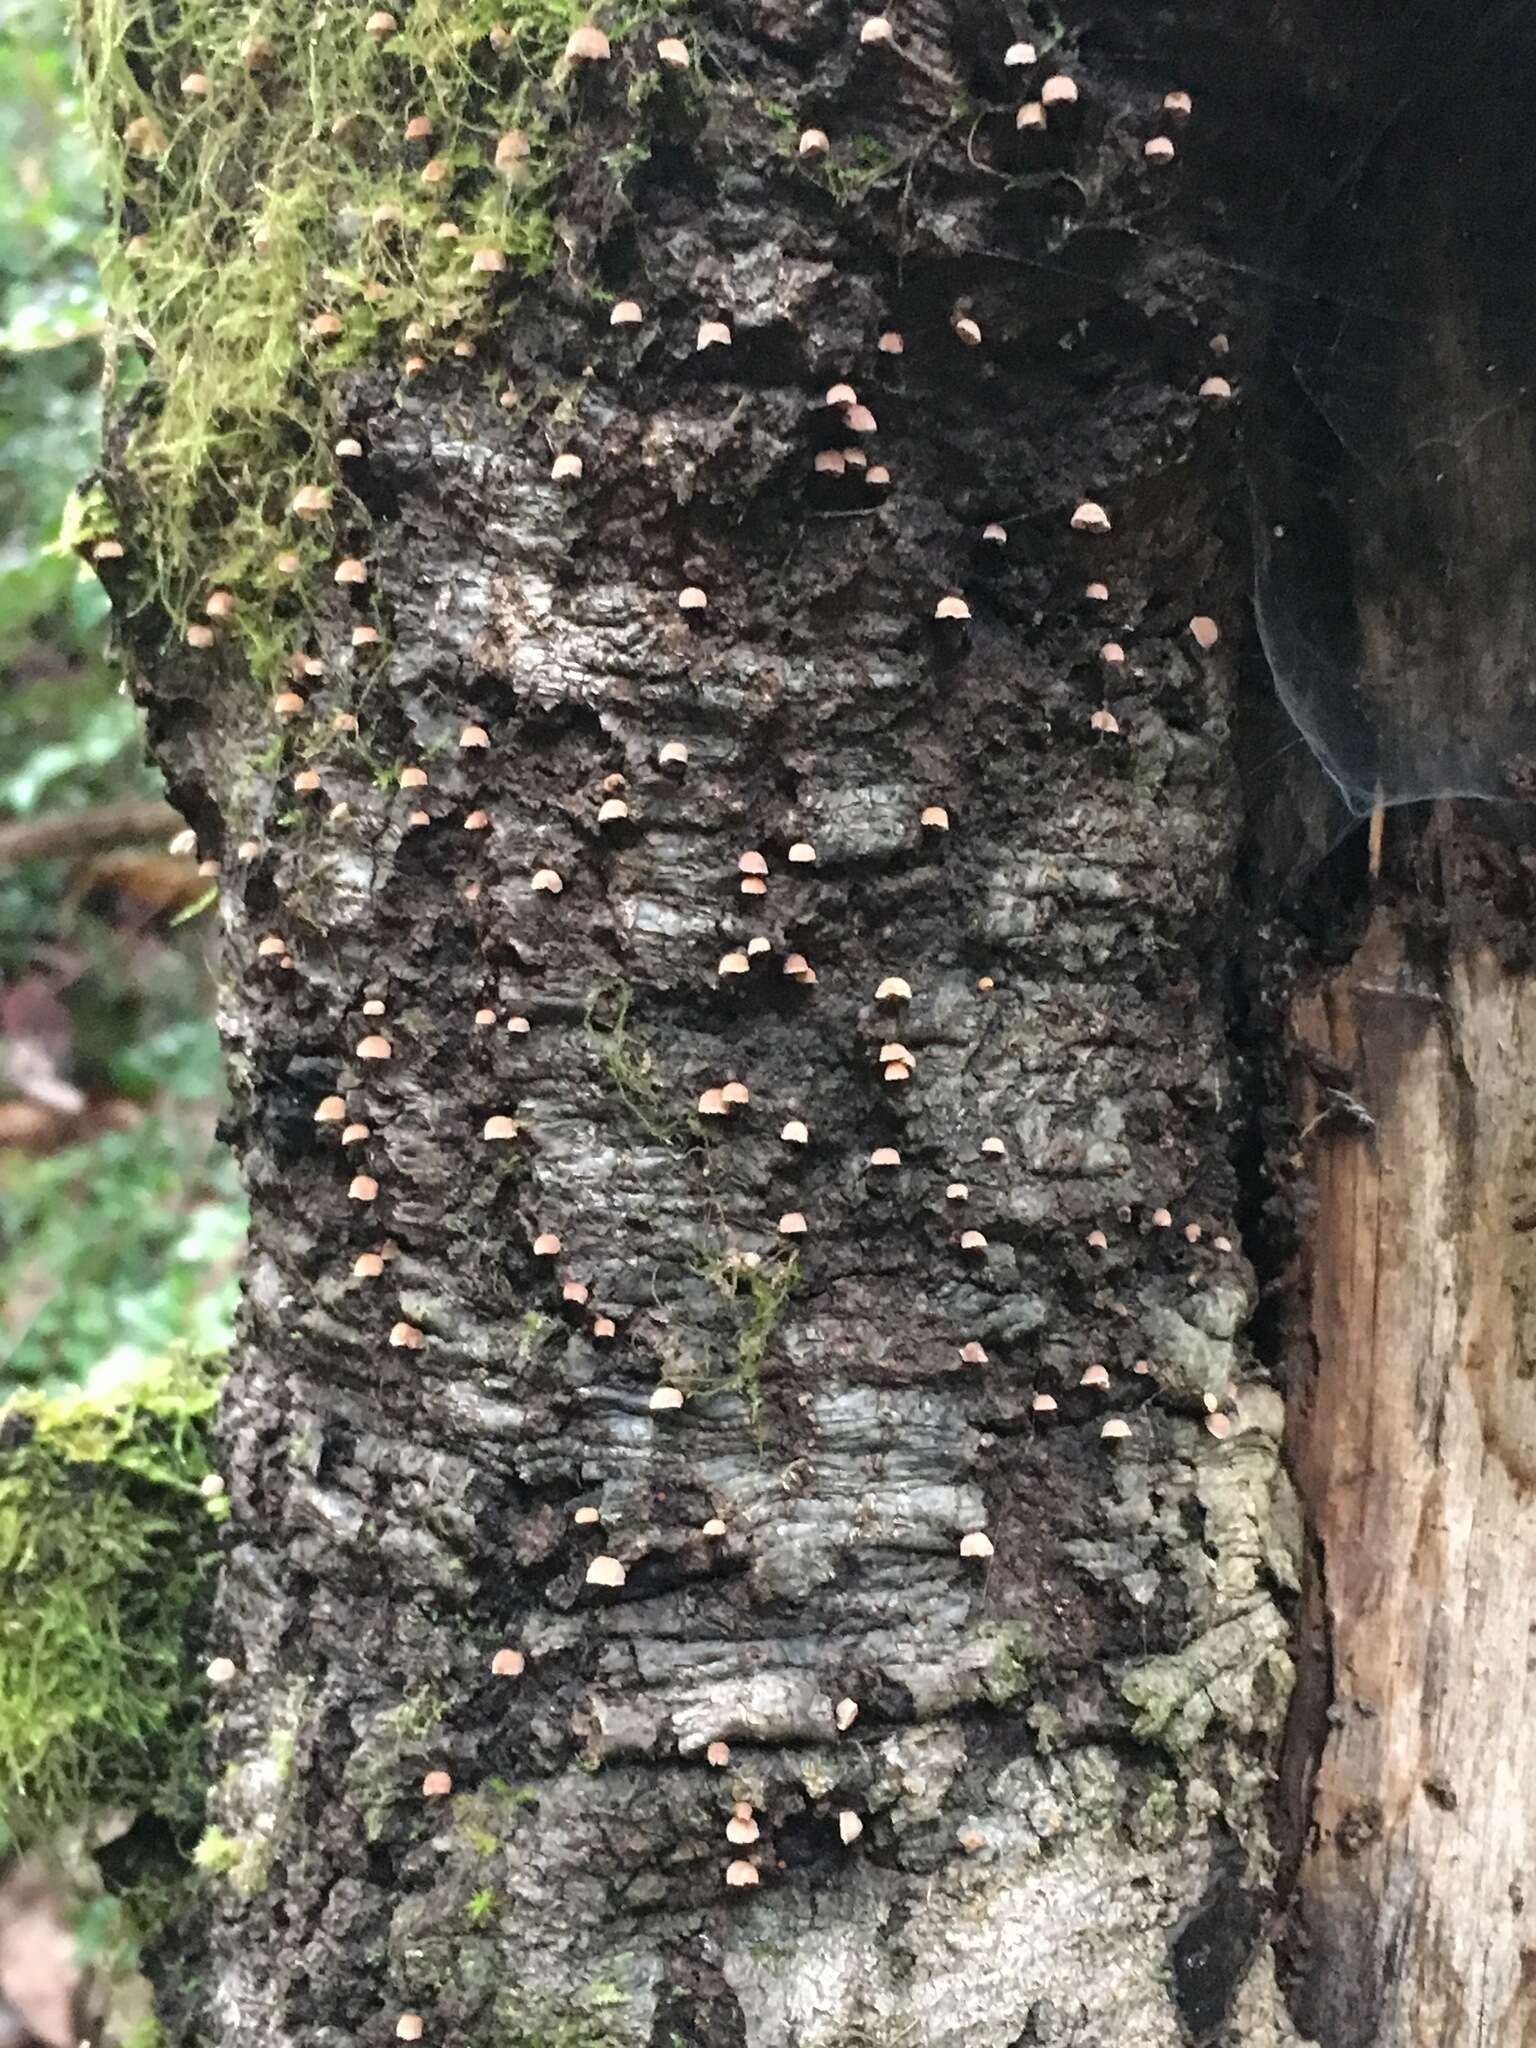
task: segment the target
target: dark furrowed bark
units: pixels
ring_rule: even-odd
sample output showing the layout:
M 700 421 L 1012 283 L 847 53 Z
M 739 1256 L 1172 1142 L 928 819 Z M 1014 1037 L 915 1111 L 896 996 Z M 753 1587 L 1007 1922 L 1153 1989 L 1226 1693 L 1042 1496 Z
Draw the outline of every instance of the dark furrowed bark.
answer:
M 705 120 L 681 114 L 606 242 L 574 194 L 573 245 L 645 318 L 625 329 L 571 280 L 521 292 L 473 364 L 356 385 L 370 569 L 390 620 L 388 667 L 359 695 L 337 599 L 305 725 L 353 710 L 362 734 L 321 753 L 322 790 L 294 795 L 297 754 L 264 768 L 265 721 L 166 657 L 155 688 L 158 737 L 189 815 L 261 850 L 229 873 L 227 1027 L 254 1224 L 243 1346 L 225 1417 L 235 1514 L 216 1643 L 240 1668 L 220 1707 L 214 1813 L 243 1855 L 219 1904 L 196 2032 L 208 2042 L 376 2042 L 414 2011 L 432 2041 L 707 2048 L 1291 2039 L 1264 1950 L 1268 1776 L 1287 1693 L 1293 1511 L 1276 1459 L 1281 1407 L 1244 1348 L 1252 1285 L 1237 1239 L 1226 984 L 1233 947 L 1229 641 L 1202 652 L 1190 619 L 1237 620 L 1244 591 L 1226 414 L 1195 396 L 1231 310 L 1230 275 L 1199 257 L 1199 175 L 1143 160 L 1181 52 L 1119 40 L 1050 54 L 1082 87 L 1023 186 L 987 173 L 1018 166 L 1000 17 L 931 4 L 901 21 L 902 55 L 859 49 L 855 16 L 699 11 L 704 70 L 749 88 Z M 772 104 L 873 133 L 909 170 L 846 211 L 774 154 Z M 594 162 L 631 132 L 622 63 L 583 87 Z M 952 107 L 979 79 L 1007 110 L 987 120 Z M 863 428 L 823 400 L 844 379 L 875 418 Z M 695 1106 L 732 1080 L 750 1093 L 722 1117 Z M 380 769 L 422 763 L 424 788 L 381 788 Z M 865 465 L 817 471 L 817 451 L 859 446 Z M 1081 501 L 1108 509 L 1107 536 L 1073 530 Z M 331 1093 L 364 1137 L 313 1119 Z

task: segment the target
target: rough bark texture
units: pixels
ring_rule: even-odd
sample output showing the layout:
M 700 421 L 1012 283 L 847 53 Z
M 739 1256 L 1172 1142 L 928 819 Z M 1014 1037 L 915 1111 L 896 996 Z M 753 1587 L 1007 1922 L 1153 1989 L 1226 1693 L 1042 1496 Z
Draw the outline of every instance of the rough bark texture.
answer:
M 1507 962 L 1454 908 L 1442 929 L 1425 931 L 1422 913 L 1384 902 L 1346 968 L 1297 1004 L 1297 1038 L 1307 1055 L 1308 1162 L 1317 1194 L 1310 1279 L 1294 1420 L 1295 1473 L 1316 1519 L 1318 1573 L 1310 1593 L 1333 1681 L 1299 1894 L 1305 1947 L 1296 2005 L 1324 2039 L 1341 2044 L 1518 2044 L 1532 2038 L 1532 1952 L 1524 1921 L 1532 1857 L 1531 1638 L 1536 1622 L 1529 1571 L 1533 1426 L 1531 1391 L 1532 982 L 1526 965 Z M 1467 855 L 1448 831 L 1435 848 L 1454 867 Z
M 228 1041 L 254 1222 L 243 1338 L 225 1420 L 234 1515 L 215 1648 L 239 1666 L 216 1714 L 214 1815 L 231 1844 L 186 2025 L 200 2043 L 342 2048 L 386 2040 L 405 2011 L 460 2048 L 985 2048 L 1296 2044 L 1270 1953 L 1279 1849 L 1272 1789 L 1291 1680 L 1302 1521 L 1280 1460 L 1284 1401 L 1245 1336 L 1257 1292 L 1238 1229 L 1261 1195 L 1232 994 L 1245 945 L 1232 699 L 1249 573 L 1231 410 L 1196 399 L 1208 374 L 1244 378 L 1231 224 L 1263 211 L 1265 76 L 1197 10 L 1066 11 L 1064 39 L 1030 77 L 1070 71 L 1083 97 L 1023 160 L 1003 9 L 927 0 L 902 12 L 898 53 L 862 49 L 848 8 L 705 3 L 693 23 L 712 100 L 656 130 L 618 222 L 569 203 L 570 273 L 518 297 L 474 364 L 358 378 L 349 403 L 389 661 L 360 692 L 344 596 L 327 599 L 323 680 L 278 759 L 261 701 L 139 622 L 154 733 L 179 801 L 225 864 Z M 1448 1374 L 1458 1403 L 1455 1488 L 1486 1514 L 1435 1569 L 1493 1580 L 1480 1548 L 1512 1540 L 1488 1478 L 1522 1496 L 1524 1462 L 1489 1449 L 1511 1408 L 1467 1351 L 1500 1346 L 1508 1303 L 1469 1277 L 1479 1209 L 1521 1171 L 1494 1089 L 1467 1125 L 1457 1071 L 1486 1072 L 1528 1003 L 1478 954 L 1448 967 L 1458 1024 L 1364 996 L 1386 938 L 1297 1019 L 1335 1059 L 1395 1062 L 1379 1143 L 1325 1133 L 1312 1404 L 1300 1444 L 1335 1661 L 1379 1718 L 1335 1727 L 1321 1764 L 1299 2019 L 1330 2043 L 1523 2039 L 1384 2017 L 1396 1919 L 1377 1917 L 1407 1843 L 1442 1901 L 1460 1799 L 1510 1820 L 1478 1883 L 1500 1891 L 1526 1850 L 1509 1774 L 1467 1783 L 1408 1673 L 1365 1670 L 1404 1634 L 1459 1696 L 1524 1596 L 1470 1615 L 1441 1654 L 1419 1636 L 1409 1575 Z M 1405 1368 L 1357 1218 L 1386 1200 L 1398 1258 L 1460 1261 L 1454 1337 L 1423 1307 L 1426 1365 L 1358 1430 L 1343 1411 Z M 899 173 L 845 207 L 785 158 L 778 109 L 889 151 Z M 653 38 L 637 34 L 581 103 L 595 161 L 627 140 Z M 1143 159 L 1168 89 L 1194 87 L 1197 118 L 1171 169 Z M 1420 1210 L 1379 1193 L 1441 1140 L 1456 1168 Z M 1516 1996 L 1517 1942 L 1467 1961 L 1445 1966 Z M 892 481 L 815 470 L 816 452 L 858 441 Z M 1404 1819 L 1346 1868 L 1362 1799 Z M 852 435 L 825 391 L 846 378 L 877 424 Z M 641 326 L 612 330 L 592 283 L 643 302 Z M 1340 1478 L 1347 1455 L 1391 1462 L 1383 1496 Z M 722 1118 L 694 1105 L 733 1079 L 751 1095 Z M 378 768 L 421 762 L 428 786 L 401 793 Z M 1108 508 L 1108 536 L 1072 529 L 1080 500 Z M 312 1119 L 333 1093 L 365 1138 Z M 358 715 L 359 741 L 321 740 L 334 710 Z M 910 1049 L 911 1079 L 883 1079 L 888 1040 Z M 729 322 L 731 346 L 697 350 L 702 318 Z M 744 852 L 763 856 L 766 891 L 742 894 Z M 623 1564 L 621 1587 L 587 1583 L 598 1555 Z M 559 450 L 584 458 L 574 486 L 549 478 Z M 1488 1185 L 1454 1222 L 1457 1174 Z M 739 1801 L 759 1836 L 726 1841 Z

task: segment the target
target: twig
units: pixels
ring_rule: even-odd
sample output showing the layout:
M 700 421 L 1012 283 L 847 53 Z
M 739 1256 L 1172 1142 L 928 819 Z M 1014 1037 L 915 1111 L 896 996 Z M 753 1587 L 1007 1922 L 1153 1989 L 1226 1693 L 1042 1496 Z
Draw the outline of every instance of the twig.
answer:
M 0 826 L 0 866 L 30 859 L 64 855 L 128 843 L 163 839 L 181 828 L 184 820 L 168 804 L 156 799 L 126 799 L 75 812 L 57 813 Z

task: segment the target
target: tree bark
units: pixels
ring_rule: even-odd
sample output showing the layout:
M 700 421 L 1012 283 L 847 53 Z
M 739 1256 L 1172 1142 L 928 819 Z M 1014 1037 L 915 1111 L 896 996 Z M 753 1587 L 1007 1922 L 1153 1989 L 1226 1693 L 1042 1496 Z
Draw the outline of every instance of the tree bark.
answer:
M 1469 871 L 1467 841 L 1444 821 L 1433 851 L 1452 872 L 1446 930 L 1433 935 L 1404 907 L 1383 903 L 1347 966 L 1296 1004 L 1297 1040 L 1329 1071 L 1347 1071 L 1356 1112 L 1328 1111 L 1311 1076 L 1304 1083 L 1317 1207 L 1293 1418 L 1294 1471 L 1316 1517 L 1317 1567 L 1308 1597 L 1333 1676 L 1297 1899 L 1306 1952 L 1295 2003 L 1320 2037 L 1343 2044 L 1515 2043 L 1530 2038 L 1530 1951 L 1523 1924 L 1532 1840 L 1529 1641 L 1536 1623 L 1528 1572 L 1532 1419 L 1529 1388 L 1531 975 L 1525 962 L 1504 959 L 1457 899 L 1485 897 L 1488 877 Z
M 872 44 L 849 9 L 699 2 L 685 25 L 700 83 L 674 87 L 639 28 L 573 85 L 581 158 L 558 198 L 562 262 L 508 294 L 472 361 L 367 362 L 348 378 L 335 427 L 358 441 L 334 557 L 364 558 L 386 650 L 356 650 L 348 590 L 315 573 L 303 710 L 276 725 L 261 679 L 122 592 L 156 750 L 205 853 L 222 857 L 231 1120 L 254 1206 L 242 1337 L 223 1422 L 233 1513 L 212 1651 L 237 1667 L 214 1711 L 210 1922 L 171 2015 L 207 2048 L 352 2048 L 420 2016 L 423 2039 L 475 2048 L 986 2048 L 1516 2041 L 1529 2009 L 1516 1930 L 1468 1961 L 1469 1915 L 1514 1899 L 1529 1826 L 1514 1696 L 1478 1689 L 1495 1642 L 1522 1673 L 1517 1590 L 1427 1642 L 1423 1601 L 1479 1582 L 1524 1527 L 1525 1462 L 1489 1447 L 1522 1419 L 1505 1383 L 1519 1273 L 1477 1269 L 1478 1218 L 1520 1178 L 1500 1049 L 1529 1002 L 1488 950 L 1443 952 L 1430 1020 L 1387 922 L 1328 992 L 1316 986 L 1324 945 L 1239 879 L 1298 857 L 1268 809 L 1245 841 L 1236 724 L 1263 729 L 1245 622 L 1251 563 L 1233 404 L 1262 359 L 1261 229 L 1287 117 L 1378 47 L 1295 56 L 1307 17 L 1069 8 L 1028 67 L 1003 61 L 1025 30 L 998 8 L 922 0 Z M 1287 1064 L 1289 1016 L 1300 1044 L 1346 1068 L 1391 1066 L 1363 1126 L 1315 1125 L 1301 1152 L 1320 1179 L 1310 1224 L 1283 1165 L 1323 1103 Z M 1415 1591 L 1414 1546 L 1436 1484 L 1474 1518 Z M 1293 1229 L 1309 1276 L 1272 1339 L 1249 1323 Z M 1422 1728 L 1446 1697 L 1474 1720 L 1480 1791 Z M 1453 1959 L 1437 2031 L 1404 2016 L 1435 1968 L 1402 1915 Z M 814 125 L 868 181 L 820 175 L 795 138 Z M 1388 1322 L 1377 1276 L 1389 1253 L 1425 1279 Z M 1054 74 L 1078 84 L 1037 128 L 1014 118 Z M 1459 1415 L 1453 1478 L 1422 1411 L 1430 1398 Z M 1285 1473 L 1285 1368 L 1312 1355 Z M 114 484 L 131 576 L 136 494 L 126 458 Z M 1356 1414 L 1416 1345 L 1419 1381 Z M 648 153 L 617 197 L 604 165 L 640 139 Z M 1436 1183 L 1417 1209 L 1385 1194 L 1390 1176 Z M 1495 1849 L 1468 1836 L 1467 1811 L 1504 1817 Z M 1464 2017 L 1494 1983 L 1504 2032 Z M 1279 1771 L 1297 1653 L 1307 1679 Z M 1405 1857 L 1422 1889 L 1388 1904 Z

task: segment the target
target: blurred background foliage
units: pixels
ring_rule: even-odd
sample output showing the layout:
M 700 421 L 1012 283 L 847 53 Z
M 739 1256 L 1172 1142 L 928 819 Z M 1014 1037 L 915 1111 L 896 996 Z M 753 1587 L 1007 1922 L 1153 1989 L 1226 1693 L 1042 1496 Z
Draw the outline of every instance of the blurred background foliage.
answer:
M 220 1498 L 209 1493 L 207 1422 L 231 1328 L 245 1215 L 232 1162 L 214 1136 L 221 1100 L 211 981 L 212 884 L 172 842 L 179 825 L 143 755 L 143 729 L 110 650 L 104 592 L 60 538 L 71 496 L 98 459 L 105 365 L 124 387 L 137 361 L 111 334 L 93 260 L 104 209 L 95 159 L 78 112 L 65 0 L 0 0 L 0 2043 L 69 2048 L 84 2035 L 117 2048 L 151 2048 L 158 2033 L 134 1959 L 154 1920 L 143 1899 L 172 1896 L 197 1834 L 200 1692 L 189 1650 L 208 1585 Z
M 63 0 L 0 0 L 0 1399 L 22 1387 L 59 1389 L 101 1373 L 107 1382 L 178 1347 L 202 1354 L 228 1344 L 244 1215 L 231 1161 L 215 1141 L 219 1080 L 208 968 L 214 918 L 192 857 L 166 851 L 177 824 L 143 755 L 141 722 L 108 652 L 106 605 L 99 583 L 59 541 L 69 495 L 90 473 L 100 442 L 104 362 L 122 380 L 134 373 L 132 351 L 112 346 L 93 259 L 103 212 L 96 163 L 79 117 Z

